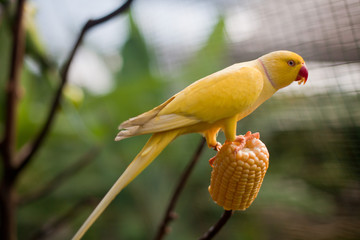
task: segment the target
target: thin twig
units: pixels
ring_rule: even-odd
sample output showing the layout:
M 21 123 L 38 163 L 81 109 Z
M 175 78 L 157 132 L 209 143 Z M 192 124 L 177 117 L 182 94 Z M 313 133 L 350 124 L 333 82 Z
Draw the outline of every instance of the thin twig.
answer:
M 159 240 L 163 238 L 169 231 L 168 229 L 168 225 L 172 220 L 176 218 L 176 215 L 174 211 L 175 206 L 182 191 L 190 175 L 200 156 L 205 144 L 205 138 L 202 138 L 202 139 L 197 149 L 188 165 L 180 178 L 176 188 L 170 201 L 164 216 L 162 222 L 154 239 Z
M 24 53 L 24 19 L 23 21 L 24 13 L 25 0 L 19 0 L 16 5 L 15 21 L 14 22 L 12 36 L 12 49 L 10 67 L 9 77 L 6 88 L 5 119 L 5 123 L 4 136 L 0 145 L 0 154 L 2 154 L 2 159 L 3 163 L 2 170 L 2 179 L 0 185 L 0 238 L 6 240 L 13 240 L 17 239 L 16 224 L 15 184 L 14 164 L 16 140 L 17 110 L 17 106 L 19 95 L 19 85 Z
M 1 146 L 1 152 L 3 155 L 4 169 L 9 170 L 13 168 L 13 163 L 15 152 L 16 138 L 17 108 L 17 104 L 19 96 L 19 81 L 20 79 L 24 53 L 24 31 L 23 20 L 25 0 L 19 0 L 17 3 L 14 28 L 13 29 L 13 43 L 11 57 L 11 61 L 9 77 L 6 88 L 6 96 L 5 117 L 5 124 L 4 135 L 3 140 Z
M 107 15 L 103 17 L 96 19 L 90 19 L 83 27 L 78 38 L 73 47 L 62 69 L 61 74 L 61 81 L 59 86 L 56 92 L 47 118 L 42 128 L 39 133 L 34 140 L 34 141 L 25 145 L 20 152 L 17 158 L 18 165 L 17 169 L 17 173 L 21 171 L 29 162 L 40 147 L 42 145 L 43 141 L 49 132 L 51 126 L 52 126 L 62 95 L 63 89 L 68 80 L 68 72 L 73 59 L 86 33 L 92 28 L 105 22 L 122 13 L 128 9 L 130 5 L 133 0 L 127 0 L 124 4 L 114 11 Z
M 45 225 L 44 225 L 37 231 L 36 231 L 30 239 L 35 240 L 45 239 L 49 239 L 49 237 L 55 234 L 63 228 L 72 220 L 78 215 L 81 213 L 84 208 L 84 207 L 91 206 L 96 206 L 96 205 L 99 201 L 99 200 L 92 197 L 88 197 L 80 201 L 67 211 L 66 213 L 59 217 L 55 219 L 48 220 Z
M 232 215 L 232 210 L 225 210 L 223 214 L 220 218 L 216 224 L 209 228 L 209 229 L 203 236 L 198 239 L 200 240 L 209 240 L 213 238 L 221 229 L 226 223 Z
M 86 153 L 77 161 L 63 170 L 51 180 L 48 183 L 32 192 L 28 193 L 19 200 L 19 205 L 24 205 L 36 200 L 49 194 L 57 189 L 78 172 L 86 166 L 98 155 L 99 151 L 99 147 L 93 147 Z

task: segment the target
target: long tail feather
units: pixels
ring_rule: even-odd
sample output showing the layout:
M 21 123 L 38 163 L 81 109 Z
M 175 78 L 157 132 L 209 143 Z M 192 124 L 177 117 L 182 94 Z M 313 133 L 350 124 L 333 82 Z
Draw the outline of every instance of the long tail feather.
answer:
M 107 207 L 123 188 L 125 187 L 139 174 L 154 160 L 169 143 L 178 136 L 178 130 L 174 131 L 171 131 L 153 134 L 152 136 L 139 153 L 111 188 L 91 214 L 83 224 L 76 234 L 74 235 L 73 240 L 81 239 L 82 237 L 91 226 Z

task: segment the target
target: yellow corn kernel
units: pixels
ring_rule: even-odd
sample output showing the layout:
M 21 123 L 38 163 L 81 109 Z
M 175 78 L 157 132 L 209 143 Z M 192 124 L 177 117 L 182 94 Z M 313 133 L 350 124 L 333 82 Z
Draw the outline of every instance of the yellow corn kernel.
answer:
M 209 161 L 213 168 L 211 175 L 211 181 L 208 189 L 212 199 L 226 210 L 244 210 L 249 207 L 256 197 L 260 189 L 261 185 L 269 164 L 269 154 L 265 144 L 260 141 L 258 133 L 252 134 L 248 132 L 244 135 L 238 136 L 234 142 L 226 142 L 221 148 L 215 157 Z

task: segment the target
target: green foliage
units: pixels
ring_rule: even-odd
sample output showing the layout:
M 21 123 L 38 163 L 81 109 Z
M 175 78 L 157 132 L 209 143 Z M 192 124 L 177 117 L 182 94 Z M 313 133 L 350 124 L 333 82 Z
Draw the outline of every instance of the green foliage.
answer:
M 225 28 L 225 23 L 223 18 L 219 18 L 218 22 L 215 26 L 213 31 L 209 37 L 208 41 L 204 45 L 193 57 L 186 65 L 182 72 L 184 74 L 182 77 L 187 84 L 189 84 L 193 81 L 199 79 L 225 67 L 227 64 L 227 57 L 228 53 L 227 50 L 228 46 L 226 41 Z
M 151 75 L 150 71 L 150 67 L 152 59 L 155 59 L 151 55 L 149 50 L 147 47 L 144 39 L 132 17 L 130 14 L 129 20 L 130 26 L 130 30 L 129 37 L 122 50 L 121 54 L 124 60 L 123 66 L 120 72 L 119 77 L 120 81 L 118 81 L 119 84 L 127 82 L 144 81 L 144 77 L 148 77 Z
M 154 70 L 158 68 L 152 47 L 147 44 L 134 19 L 130 17 L 130 33 L 127 41 L 119 53 L 123 59 L 123 66 L 114 76 L 116 83 L 111 92 L 100 97 L 84 91 L 84 101 L 77 105 L 65 98 L 59 107 L 56 123 L 43 147 L 20 180 L 18 189 L 20 197 L 43 186 L 57 174 L 76 161 L 93 146 L 98 146 L 101 150 L 92 163 L 84 168 L 55 191 L 43 198 L 20 207 L 18 214 L 19 239 L 26 239 L 51 220 L 66 213 L 80 200 L 90 197 L 101 198 L 111 186 L 141 148 L 148 136 L 140 136 L 117 143 L 113 141 L 119 123 L 156 106 L 172 95 L 168 90 L 176 84 L 166 81 L 173 76 L 157 76 Z M 298 98 L 288 97 L 273 100 L 239 123 L 239 135 L 249 130 L 261 132 L 263 141 L 267 144 L 270 152 L 270 167 L 258 197 L 248 211 L 236 213 L 220 234 L 219 239 L 280 239 L 285 236 L 286 226 L 295 227 L 308 226 L 314 223 L 335 221 L 337 215 L 347 210 L 342 205 L 346 200 L 344 190 L 344 181 L 359 183 L 359 168 L 350 168 L 359 162 L 358 146 L 354 145 L 360 129 L 341 126 L 335 129 L 325 127 L 317 131 L 313 130 L 322 125 L 321 119 L 313 119 L 314 128 L 303 129 L 299 127 L 281 130 L 278 114 L 296 106 L 306 106 L 308 100 L 304 97 Z M 177 180 L 200 140 L 200 135 L 181 136 L 167 148 L 152 165 L 124 190 L 86 235 L 86 239 L 149 239 L 153 237 Z M 32 39 L 29 33 L 27 53 L 42 69 L 41 73 L 33 72 L 25 63 L 22 78 L 22 97 L 18 111 L 19 117 L 18 129 L 19 147 L 34 136 L 42 125 L 58 81 L 58 76 L 36 39 Z M 207 161 L 215 151 L 206 149 L 195 169 L 176 209 L 181 217 L 172 223 L 173 230 L 169 239 L 196 239 L 212 225 L 222 213 L 222 209 L 213 203 L 207 191 L 211 169 Z M 227 39 L 224 30 L 224 19 L 220 18 L 208 40 L 204 45 L 183 68 L 177 80 L 184 86 L 229 64 Z M 9 24 L 5 18 L 0 23 L 0 91 L 3 92 L 8 72 L 11 42 Z M 85 206 L 78 216 L 72 217 L 52 239 L 69 239 L 95 206 Z M 318 140 L 324 135 L 331 139 L 336 136 L 337 142 Z M 336 143 L 349 138 L 354 140 L 340 146 Z M 0 94 L 0 104 L 4 106 L 4 94 Z M 289 223 L 289 218 L 294 219 L 299 225 Z M 4 117 L 1 110 L 1 132 Z M 347 155 L 343 153 L 352 151 Z

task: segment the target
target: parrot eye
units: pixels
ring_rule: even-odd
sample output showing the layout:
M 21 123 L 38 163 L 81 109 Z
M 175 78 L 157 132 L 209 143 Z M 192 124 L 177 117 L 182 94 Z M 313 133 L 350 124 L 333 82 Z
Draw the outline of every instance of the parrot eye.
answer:
M 289 66 L 295 66 L 295 62 L 293 60 L 289 60 L 288 63 Z

